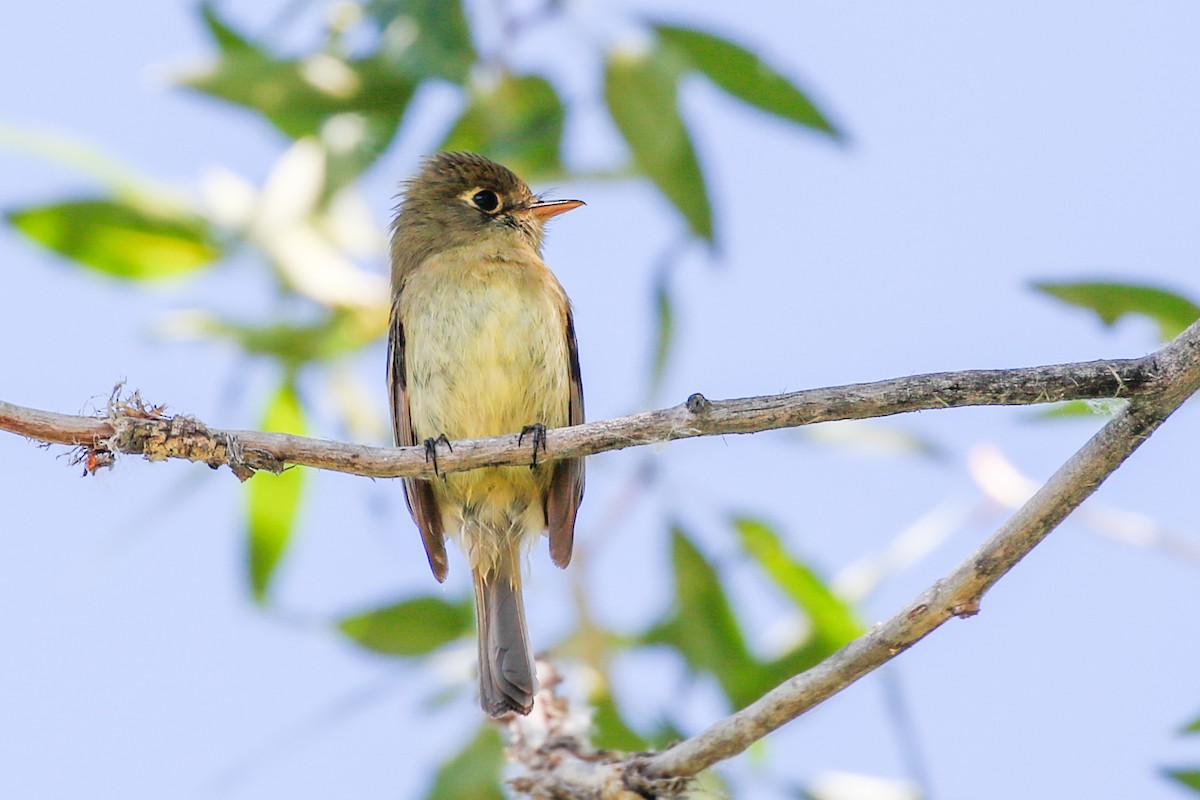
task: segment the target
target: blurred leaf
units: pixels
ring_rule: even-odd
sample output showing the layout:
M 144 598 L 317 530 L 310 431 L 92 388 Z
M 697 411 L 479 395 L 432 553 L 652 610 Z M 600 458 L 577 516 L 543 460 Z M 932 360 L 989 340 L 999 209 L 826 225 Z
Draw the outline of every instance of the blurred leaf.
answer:
M 818 641 L 827 656 L 864 633 L 866 629 L 858 620 L 852 608 L 834 594 L 822 579 L 806 565 L 794 559 L 783 546 L 776 531 L 762 521 L 746 517 L 737 517 L 732 521 L 743 548 L 759 565 L 767 575 L 809 618 L 813 627 L 813 638 Z
M 177 204 L 187 199 L 171 187 L 162 185 L 79 138 L 53 130 L 30 126 L 23 126 L 0 123 L 0 148 L 40 157 L 83 173 L 95 179 L 119 196 L 134 197 L 156 205 L 164 202 Z
M 300 62 L 293 60 L 277 60 L 269 53 L 238 33 L 221 19 L 211 4 L 202 6 L 203 18 L 220 52 L 220 57 L 210 68 L 182 77 L 183 85 L 217 98 L 259 112 L 280 130 L 292 138 L 318 134 L 321 123 L 330 115 L 328 95 L 301 76 Z
M 807 96 L 804 92 L 750 51 L 725 39 L 697 30 L 666 25 L 655 25 L 654 29 L 663 42 L 683 53 L 690 63 L 721 89 L 757 108 L 807 128 L 839 138 L 841 134 Z
M 469 601 L 452 603 L 435 596 L 424 596 L 410 599 L 378 609 L 349 616 L 339 623 L 340 630 L 364 648 L 380 653 L 396 656 L 415 656 L 429 653 L 470 633 L 473 629 L 473 607 Z
M 343 124 L 331 125 L 322 129 L 322 142 L 327 154 L 325 199 L 355 180 L 381 157 L 387 151 L 397 132 L 403 109 L 399 109 L 396 116 L 386 113 L 351 113 L 336 118 L 338 122 Z M 403 89 L 405 105 L 411 99 L 412 89 Z M 370 105 L 375 101 L 365 100 L 364 105 Z
M 1186 787 L 1200 793 L 1200 769 L 1188 769 L 1184 770 L 1164 770 L 1164 774 Z
M 200 269 L 221 257 L 221 249 L 203 219 L 166 208 L 153 211 L 125 202 L 103 199 L 69 201 L 8 211 L 5 216 L 14 227 L 30 238 L 57 253 L 99 272 L 130 280 L 144 280 L 174 277 Z
M 218 17 L 215 5 L 217 0 L 203 0 L 200 9 L 202 18 L 215 42 L 221 50 L 231 52 L 242 50 L 257 50 L 252 42 L 225 23 Z
M 324 53 L 302 60 L 279 58 L 242 36 L 220 19 L 211 5 L 203 6 L 203 16 L 221 53 L 213 67 L 181 78 L 182 85 L 205 94 L 257 112 L 288 137 L 296 140 L 310 135 L 320 138 L 330 150 L 332 181 L 339 186 L 366 167 L 388 148 L 415 88 L 415 81 L 400 69 L 377 56 L 344 60 Z M 335 116 L 340 124 L 326 127 Z
M 739 626 L 714 569 L 688 539 L 680 528 L 674 527 L 672 531 L 672 561 L 674 566 L 675 600 L 674 608 L 667 619 L 656 626 L 643 637 L 648 644 L 668 644 L 678 650 L 692 670 L 708 672 L 716 678 L 732 702 L 739 707 L 754 699 L 761 691 L 761 670 L 748 651 Z
M 501 785 L 501 775 L 505 763 L 504 744 L 498 731 L 492 724 L 484 723 L 470 742 L 458 753 L 439 768 L 426 800 L 460 800 L 467 798 L 474 800 L 504 800 L 505 794 Z
M 534 76 L 515 77 L 507 76 L 498 81 L 474 88 L 468 105 L 439 149 L 446 151 L 462 150 L 480 153 L 505 165 L 529 181 L 560 175 L 563 170 L 560 157 L 564 115 L 563 106 L 551 84 L 543 78 Z
M 675 304 L 672 292 L 672 276 L 686 249 L 691 237 L 681 237 L 668 245 L 662 252 L 654 269 L 653 300 L 654 304 L 655 334 L 645 405 L 650 406 L 655 404 L 667 371 L 675 336 Z
M 632 752 L 644 751 L 648 744 L 644 738 L 630 728 L 621 716 L 614 699 L 608 692 L 595 694 L 587 699 L 593 711 L 592 721 L 594 728 L 592 742 L 597 748 Z
M 1085 418 L 1110 417 L 1126 405 L 1127 401 L 1115 399 L 1096 399 L 1094 400 L 1076 400 L 1054 403 L 1039 409 L 1030 415 L 1033 419 L 1045 420 L 1067 418 Z
M 253 476 L 249 483 L 249 575 L 254 598 L 259 604 L 265 601 L 270 583 L 290 540 L 295 524 L 302 491 L 304 473 L 300 468 L 292 467 L 277 475 L 260 471 Z M 299 398 L 291 382 L 286 380 L 269 403 L 261 428 L 267 431 L 304 434 L 305 422 Z
M 1156 287 L 1112 282 L 1083 282 L 1067 283 L 1039 282 L 1033 284 L 1033 288 L 1072 305 L 1083 307 L 1095 312 L 1106 325 L 1111 325 L 1127 314 L 1148 316 L 1159 325 L 1159 337 L 1164 341 L 1174 338 L 1200 316 L 1200 306 L 1177 293 Z
M 654 297 L 656 328 L 654 352 L 648 391 L 648 395 L 651 401 L 655 398 L 664 378 L 674 336 L 675 320 L 674 305 L 666 272 L 662 272 L 654 287 Z
M 350 308 L 336 308 L 329 312 L 322 321 L 310 324 L 283 322 L 259 326 L 216 318 L 204 312 L 180 312 L 159 328 L 162 335 L 177 338 L 219 338 L 234 342 L 246 353 L 277 358 L 285 367 L 294 368 L 308 362 L 326 360 L 360 349 L 379 338 L 385 332 L 388 321 L 386 309 Z
M 703 176 L 689 134 L 679 113 L 677 102 L 678 70 L 669 53 L 660 49 L 644 55 L 615 52 L 609 55 L 605 76 L 605 97 L 610 114 L 630 148 L 637 168 L 650 179 L 684 217 L 693 233 L 711 243 L 714 237 L 712 213 Z
M 376 21 L 381 33 L 381 54 L 393 62 L 406 73 L 420 79 L 440 77 L 459 84 L 464 83 L 471 67 L 477 59 L 472 43 L 468 26 L 460 0 L 370 0 L 364 7 L 365 13 Z
M 1181 733 L 1188 734 L 1200 732 L 1200 717 L 1198 717 L 1182 729 Z
M 661 721 L 656 725 L 654 730 L 644 735 L 631 728 L 621 715 L 614 698 L 607 690 L 601 689 L 589 696 L 587 702 L 593 713 L 592 721 L 593 727 L 592 742 L 597 748 L 622 751 L 627 753 L 644 751 L 648 748 L 657 749 L 665 748 L 668 744 L 687 738 L 684 734 L 667 721 Z
M 328 343 L 325 336 L 330 327 L 328 323 L 312 325 L 299 325 L 280 323 L 259 327 L 212 320 L 207 332 L 237 342 L 246 353 L 270 356 L 279 360 L 288 367 L 293 367 L 318 358 L 328 351 Z

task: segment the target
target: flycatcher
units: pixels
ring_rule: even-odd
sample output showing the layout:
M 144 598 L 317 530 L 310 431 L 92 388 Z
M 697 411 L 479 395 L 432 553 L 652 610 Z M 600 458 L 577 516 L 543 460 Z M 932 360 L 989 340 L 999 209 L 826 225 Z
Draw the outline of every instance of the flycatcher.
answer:
M 396 445 L 423 445 L 437 472 L 437 446 L 455 440 L 514 434 L 533 442 L 533 467 L 491 467 L 453 473 L 431 480 L 405 478 L 405 495 L 435 577 L 441 582 L 447 574 L 446 535 L 458 540 L 473 573 L 478 637 L 481 706 L 491 716 L 531 711 L 537 686 L 521 595 L 521 553 L 548 530 L 552 561 L 564 568 L 571 558 L 575 518 L 585 487 L 583 459 L 538 460 L 546 428 L 578 424 L 585 418 L 579 362 L 570 303 L 562 287 L 542 259 L 543 226 L 549 218 L 583 205 L 579 200 L 542 201 L 509 169 L 473 153 L 441 153 L 428 158 L 407 186 L 391 232 L 392 297 L 387 377 Z

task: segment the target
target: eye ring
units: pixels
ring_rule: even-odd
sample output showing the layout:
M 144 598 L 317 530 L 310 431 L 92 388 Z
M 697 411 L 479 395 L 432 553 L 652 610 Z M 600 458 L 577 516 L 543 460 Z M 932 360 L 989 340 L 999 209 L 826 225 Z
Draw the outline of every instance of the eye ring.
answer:
M 491 190 L 484 189 L 479 191 L 471 197 L 471 203 L 480 210 L 486 213 L 494 213 L 500 208 L 501 204 L 497 193 Z

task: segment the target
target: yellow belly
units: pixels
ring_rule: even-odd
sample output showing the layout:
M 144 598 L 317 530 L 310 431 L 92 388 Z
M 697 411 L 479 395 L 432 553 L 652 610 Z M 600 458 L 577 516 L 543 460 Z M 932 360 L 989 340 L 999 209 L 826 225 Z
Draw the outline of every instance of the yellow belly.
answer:
M 470 252 L 452 251 L 421 267 L 405 283 L 400 311 L 405 337 L 405 355 L 410 418 L 417 441 L 444 435 L 451 440 L 487 437 L 519 432 L 526 426 L 539 422 L 550 428 L 568 424 L 569 388 L 565 294 L 554 277 L 537 257 L 504 262 Z M 447 531 L 462 531 L 462 543 L 470 561 L 490 561 L 493 544 L 483 545 L 477 532 L 490 542 L 539 534 L 544 527 L 543 503 L 550 476 L 549 469 L 520 467 L 498 467 L 454 473 L 432 483 Z

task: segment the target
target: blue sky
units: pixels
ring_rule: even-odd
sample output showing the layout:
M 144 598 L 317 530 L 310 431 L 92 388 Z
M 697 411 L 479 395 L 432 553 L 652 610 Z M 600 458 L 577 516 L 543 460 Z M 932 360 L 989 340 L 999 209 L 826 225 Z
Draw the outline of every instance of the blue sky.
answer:
M 944 370 L 1135 356 L 1154 348 L 1152 325 L 1133 321 L 1105 331 L 1089 316 L 1030 292 L 1030 281 L 1114 278 L 1160 284 L 1199 298 L 1200 113 L 1199 11 L 1194 4 L 1026 3 L 815 4 L 751 1 L 621 5 L 705 27 L 759 48 L 784 72 L 809 87 L 850 136 L 841 148 L 748 110 L 703 84 L 689 85 L 683 99 L 714 194 L 722 250 L 715 260 L 694 250 L 677 273 L 680 347 L 660 397 L 670 405 L 699 390 L 714 399 Z M 404 668 L 357 652 L 325 625 L 341 613 L 409 594 L 435 591 L 396 484 L 327 474 L 312 478 L 296 549 L 280 577 L 277 615 L 254 610 L 241 585 L 243 491 L 226 472 L 129 460 L 94 478 L 14 436 L 0 436 L 0 622 L 6 654 L 0 665 L 0 797 L 418 797 L 434 765 L 477 724 L 469 691 L 430 712 L 431 669 Z M 986 597 L 980 617 L 947 625 L 897 661 L 889 679 L 872 675 L 766 741 L 767 760 L 740 759 L 734 778 L 772 787 L 832 769 L 903 778 L 909 768 L 887 709 L 888 679 L 901 687 L 934 797 L 1088 796 L 1181 797 L 1155 770 L 1200 756 L 1175 730 L 1195 717 L 1197 567 L 1156 550 L 1107 540 L 1076 520 L 1057 532 Z M 664 611 L 668 515 L 684 519 L 715 560 L 734 565 L 737 551 L 721 519 L 745 511 L 776 522 L 794 549 L 831 575 L 893 541 L 900 531 L 947 501 L 975 510 L 934 552 L 882 585 L 863 605 L 865 618 L 880 620 L 962 559 L 1002 518 L 982 505 L 966 461 L 979 443 L 995 443 L 1026 476 L 1043 479 L 1099 426 L 1099 420 L 1041 424 L 1025 409 L 970 409 L 897 418 L 867 426 L 935 440 L 942 460 L 856 452 L 791 432 L 676 443 L 661 449 L 664 492 L 643 502 L 618 530 L 600 530 L 600 518 L 639 455 L 627 451 L 593 458 L 579 536 L 587 548 L 586 578 L 604 622 L 637 631 Z M 204 57 L 207 47 L 191 3 L 114 3 L 73 8 L 70 25 L 50 3 L 10 8 L 8 44 L 0 52 L 2 122 L 75 135 L 146 173 L 187 187 L 217 163 L 260 182 L 282 147 L 265 126 L 166 85 L 171 69 Z M 213 303 L 252 315 L 270 302 L 269 286 L 236 260 L 206 282 L 137 292 L 82 274 L 0 229 L 0 256 L 10 278 L 0 297 L 0 398 L 69 413 L 100 405 L 116 380 L 218 427 L 255 427 L 274 373 L 216 345 L 164 343 L 150 334 L 168 312 Z M 557 221 L 546 254 L 573 299 L 590 419 L 637 411 L 648 352 L 651 265 L 681 225 L 647 185 L 578 183 L 555 188 L 590 205 Z M 1169 422 L 1100 490 L 1092 506 L 1145 514 L 1162 529 L 1196 543 L 1195 440 L 1200 421 L 1194 401 Z M 651 652 L 620 661 L 621 693 L 636 719 L 665 695 L 679 698 L 682 723 L 699 727 L 723 712 L 711 687 L 685 683 L 671 659 Z M 92 191 L 86 176 L 20 152 L 0 151 L 0 206 Z M 363 187 L 381 229 L 397 187 L 449 116 L 438 96 Z M 569 625 L 568 580 L 537 554 L 528 596 L 534 644 L 552 643 Z M 580 164 L 600 163 L 620 152 L 601 120 L 573 119 L 568 156 Z M 730 587 L 766 644 L 777 600 L 736 566 Z M 354 365 L 384 414 L 383 347 Z M 324 436 L 340 435 L 320 399 L 313 412 Z M 446 590 L 452 596 L 467 584 L 459 561 Z M 586 77 L 587 61 L 566 68 Z

